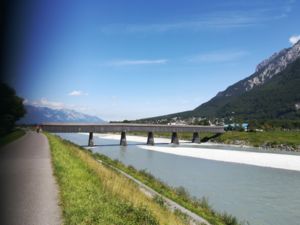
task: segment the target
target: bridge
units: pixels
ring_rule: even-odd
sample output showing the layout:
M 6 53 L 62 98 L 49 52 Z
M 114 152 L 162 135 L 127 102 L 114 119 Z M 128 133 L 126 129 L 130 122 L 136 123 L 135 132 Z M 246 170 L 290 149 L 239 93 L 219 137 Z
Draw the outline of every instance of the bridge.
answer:
M 200 132 L 208 132 L 217 134 L 224 133 L 224 126 L 205 126 L 183 125 L 168 125 L 146 124 L 115 123 L 107 124 L 84 124 L 80 123 L 76 124 L 66 123 L 45 123 L 40 126 L 44 131 L 55 133 L 74 133 L 78 132 L 89 133 L 88 146 L 94 146 L 93 133 L 102 133 L 117 132 L 121 133 L 120 145 L 127 146 L 126 136 L 126 132 L 148 132 L 147 143 L 149 145 L 154 145 L 154 133 L 167 132 L 171 134 L 171 143 L 175 144 L 179 144 L 179 140 L 178 135 L 179 132 L 184 133 L 193 133 L 192 140 L 190 140 L 194 143 L 200 143 Z

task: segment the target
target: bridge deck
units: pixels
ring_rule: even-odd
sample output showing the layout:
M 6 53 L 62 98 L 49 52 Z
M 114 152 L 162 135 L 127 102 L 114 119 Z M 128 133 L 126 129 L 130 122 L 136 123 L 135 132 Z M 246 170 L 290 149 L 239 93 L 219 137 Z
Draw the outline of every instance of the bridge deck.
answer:
M 203 126 L 181 125 L 167 125 L 145 124 L 127 124 L 123 123 L 117 124 L 118 123 L 112 124 L 84 124 L 80 123 L 76 124 L 66 123 L 46 123 L 41 125 L 42 129 L 45 131 L 59 133 L 63 133 L 86 132 L 102 133 L 113 132 L 128 132 L 132 131 L 155 132 L 201 132 L 224 133 L 224 126 Z

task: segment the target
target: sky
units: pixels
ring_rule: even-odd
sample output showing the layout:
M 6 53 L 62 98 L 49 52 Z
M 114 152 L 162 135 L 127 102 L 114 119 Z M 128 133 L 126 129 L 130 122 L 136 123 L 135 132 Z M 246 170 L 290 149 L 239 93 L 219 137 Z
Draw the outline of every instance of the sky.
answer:
M 118 120 L 143 118 L 190 110 L 205 102 L 230 85 L 252 74 L 257 64 L 277 51 L 292 46 L 300 37 L 300 3 L 296 0 L 239 0 L 223 1 L 219 0 L 199 1 L 153 0 L 149 1 L 137 0 L 126 1 L 122 0 L 93 1 L 57 0 L 21 1 L 11 7 L 7 33 L 7 59 L 6 82 L 16 89 L 17 94 L 25 98 L 25 103 L 54 108 L 66 108 L 97 116 L 106 120 Z

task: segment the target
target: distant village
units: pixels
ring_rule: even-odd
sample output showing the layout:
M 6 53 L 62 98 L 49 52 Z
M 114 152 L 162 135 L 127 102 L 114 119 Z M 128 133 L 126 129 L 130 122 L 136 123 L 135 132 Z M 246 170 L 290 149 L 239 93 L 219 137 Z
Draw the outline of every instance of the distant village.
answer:
M 224 118 L 216 118 L 213 120 L 208 119 L 204 117 L 195 117 L 183 118 L 177 117 L 174 117 L 170 118 L 165 118 L 154 120 L 153 119 L 149 120 L 143 120 L 138 122 L 155 124 L 159 124 L 178 125 L 196 125 L 217 126 L 224 126 L 226 131 L 227 130 L 231 130 L 248 131 L 249 124 L 245 122 L 239 123 L 232 122 L 234 118 L 232 118 L 225 122 Z

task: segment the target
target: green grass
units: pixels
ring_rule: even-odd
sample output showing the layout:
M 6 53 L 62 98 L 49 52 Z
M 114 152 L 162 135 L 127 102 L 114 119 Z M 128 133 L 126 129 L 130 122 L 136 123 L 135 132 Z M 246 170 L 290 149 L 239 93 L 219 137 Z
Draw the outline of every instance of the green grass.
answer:
M 132 225 L 181 224 L 185 224 L 184 220 L 164 207 L 156 200 L 152 199 L 141 192 L 137 185 L 127 178 L 108 167 L 96 161 L 92 154 L 88 151 L 58 137 L 46 133 L 50 144 L 53 168 L 60 190 L 60 197 L 63 214 L 64 224 L 72 225 L 73 224 L 109 224 Z
M 157 179 L 152 175 L 144 170 L 138 171 L 134 167 L 125 165 L 117 160 L 113 160 L 106 156 L 102 155 L 98 153 L 95 153 L 94 156 L 108 164 L 113 166 L 129 174 L 142 182 L 155 190 L 159 193 L 169 198 L 193 212 L 201 216 L 214 225 L 231 225 L 246 224 L 238 221 L 237 218 L 226 213 L 219 213 L 212 209 L 208 203 L 207 198 L 200 199 L 192 198 L 186 190 L 182 187 L 177 188 L 173 188 L 167 185 L 161 181 Z M 159 205 L 163 205 L 163 201 L 160 197 L 153 198 Z M 177 212 L 179 215 L 181 214 Z
M 1 147 L 7 144 L 12 142 L 17 139 L 21 137 L 25 134 L 25 131 L 20 129 L 17 129 L 8 134 L 0 138 L 0 145 Z
M 229 131 L 214 139 L 215 141 L 220 142 L 227 144 L 235 144 L 239 142 L 243 142 L 244 144 L 257 147 L 261 146 L 268 147 L 275 147 L 288 146 L 294 150 L 299 150 L 300 142 L 300 131 L 287 131 L 273 130 L 275 131 L 253 132 L 245 132 L 233 131 Z

